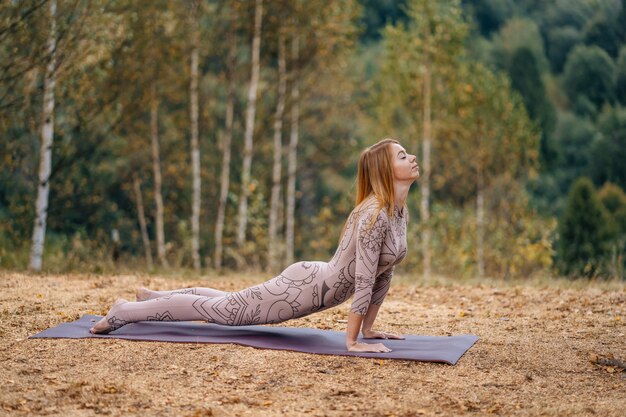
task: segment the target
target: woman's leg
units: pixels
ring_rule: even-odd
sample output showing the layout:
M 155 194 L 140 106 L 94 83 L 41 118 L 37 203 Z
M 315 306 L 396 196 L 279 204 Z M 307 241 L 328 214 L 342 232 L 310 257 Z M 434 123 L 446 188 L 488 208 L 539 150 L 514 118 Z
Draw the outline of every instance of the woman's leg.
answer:
M 206 321 L 207 317 L 199 312 L 196 306 L 204 303 L 211 298 L 202 296 L 190 294 L 175 294 L 141 302 L 131 302 L 121 299 L 114 304 L 106 316 L 90 329 L 91 333 L 107 333 L 117 329 L 129 323 L 140 321 L 190 321 L 199 320 Z
M 142 287 L 136 289 L 136 297 L 137 301 L 144 301 L 177 294 L 186 294 L 199 295 L 207 297 L 219 297 L 229 294 L 226 292 L 210 288 L 197 287 L 164 291 L 155 291 Z

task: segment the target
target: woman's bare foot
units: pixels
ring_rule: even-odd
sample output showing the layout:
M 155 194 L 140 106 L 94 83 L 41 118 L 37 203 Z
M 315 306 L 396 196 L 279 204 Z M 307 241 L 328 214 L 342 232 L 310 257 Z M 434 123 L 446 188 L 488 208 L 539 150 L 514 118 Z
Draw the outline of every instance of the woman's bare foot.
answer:
M 118 299 L 113 305 L 105 317 L 104 317 L 90 329 L 90 333 L 95 334 L 106 334 L 123 326 L 128 323 L 128 322 L 119 318 L 114 315 L 119 308 L 119 307 L 128 302 L 127 300 L 123 299 Z
M 140 287 L 136 289 L 136 299 L 138 302 L 141 301 L 145 301 L 161 297 L 161 296 L 162 295 L 155 291 L 153 291 L 144 287 Z

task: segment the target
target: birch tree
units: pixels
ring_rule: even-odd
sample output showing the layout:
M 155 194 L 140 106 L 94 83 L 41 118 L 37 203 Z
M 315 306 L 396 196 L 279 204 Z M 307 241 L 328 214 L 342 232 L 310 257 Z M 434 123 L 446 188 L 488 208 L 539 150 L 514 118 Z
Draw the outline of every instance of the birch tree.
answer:
M 421 200 L 420 211 L 423 274 L 425 278 L 431 274 L 430 221 L 431 167 L 433 143 L 437 135 L 437 119 L 443 119 L 444 107 L 441 103 L 446 97 L 444 83 L 446 75 L 457 63 L 457 59 L 463 51 L 463 43 L 468 29 L 462 18 L 462 11 L 458 0 L 448 0 L 441 2 L 433 2 L 426 0 L 411 0 L 408 6 L 408 14 L 410 21 L 408 28 L 388 28 L 385 33 L 385 39 L 390 48 L 398 53 L 390 58 L 398 63 L 396 71 L 406 71 L 403 75 L 414 78 L 412 90 L 404 93 L 418 97 L 413 102 L 421 108 L 413 110 L 420 113 L 422 150 L 421 159 L 422 173 L 420 181 Z M 400 62 L 399 55 L 410 58 L 411 62 Z M 413 70 L 417 65 L 418 71 Z
M 232 141 L 234 112 L 236 88 L 235 81 L 237 37 L 232 25 L 235 19 L 231 18 L 228 33 L 228 53 L 226 67 L 227 91 L 224 133 L 220 142 L 222 149 L 222 162 L 219 198 L 215 229 L 215 242 L 214 265 L 216 270 L 220 271 L 222 267 L 223 249 L 223 238 L 225 214 L 229 189 L 231 154 L 231 145 Z
M 512 202 L 503 203 L 498 201 L 510 199 L 507 195 L 501 195 L 489 202 L 487 198 L 487 190 L 500 178 L 504 177 L 510 183 L 523 181 L 534 173 L 538 156 L 538 137 L 521 103 L 512 93 L 509 83 L 502 77 L 494 74 L 480 64 L 461 64 L 457 70 L 456 88 L 450 93 L 453 98 L 452 109 L 457 116 L 448 121 L 445 132 L 453 144 L 442 150 L 451 161 L 467 161 L 462 164 L 453 162 L 447 165 L 449 182 L 455 182 L 460 189 L 472 190 L 475 197 L 476 248 L 475 253 L 476 270 L 479 277 L 484 277 L 487 271 L 486 254 L 487 226 L 496 224 L 493 218 L 498 214 L 496 210 L 487 210 L 487 206 L 495 207 L 512 206 Z
M 191 217 L 192 239 L 192 260 L 194 269 L 199 271 L 201 266 L 199 249 L 200 245 L 200 214 L 201 192 L 200 157 L 198 119 L 198 71 L 199 49 L 199 36 L 198 19 L 197 15 L 199 7 L 198 0 L 191 0 L 189 14 L 189 21 L 191 28 L 190 42 L 191 46 L 190 67 L 190 116 L 191 138 L 192 183 L 192 212 Z
M 254 31 L 251 52 L 251 77 L 248 92 L 248 99 L 245 122 L 244 145 L 242 170 L 241 175 L 241 187 L 239 205 L 239 220 L 237 232 L 237 243 L 240 249 L 245 244 L 246 229 L 248 218 L 248 199 L 250 192 L 250 182 L 255 118 L 257 93 L 259 80 L 261 35 L 263 14 L 263 0 L 255 0 L 254 27 Z
M 423 224 L 422 240 L 423 277 L 431 276 L 430 225 L 430 198 L 431 156 L 432 142 L 435 137 L 432 127 L 432 98 L 433 72 L 437 71 L 444 72 L 446 67 L 452 64 L 462 49 L 461 43 L 467 32 L 467 27 L 463 22 L 460 5 L 457 0 L 435 3 L 424 0 L 415 0 L 409 7 L 409 13 L 419 34 L 418 47 L 421 51 L 422 59 L 422 92 L 423 96 L 422 105 L 422 157 L 423 173 L 420 181 L 421 189 L 420 216 Z M 442 74 L 438 74 L 441 80 Z
M 299 138 L 300 94 L 298 79 L 299 38 L 297 32 L 294 32 L 291 47 L 291 58 L 292 64 L 291 77 L 291 102 L 290 125 L 290 137 L 288 149 L 288 173 L 287 192 L 286 225 L 285 237 L 286 245 L 286 265 L 292 264 L 294 260 L 295 220 L 296 180 L 297 160 L 297 147 Z
M 47 47 L 49 56 L 44 77 L 43 96 L 43 103 L 40 156 L 36 206 L 36 213 L 34 224 L 30 257 L 30 269 L 37 271 L 41 270 L 46 230 L 49 199 L 51 165 L 54 131 L 54 120 L 56 73 L 57 62 L 56 23 L 57 4 L 56 0 L 50 0 L 49 7 L 49 29 Z
M 145 216 L 145 213 L 141 188 L 141 182 L 136 172 L 133 176 L 133 189 L 135 197 L 135 201 L 137 208 L 137 212 L 140 229 L 147 267 L 151 270 L 153 267 L 153 261 L 152 254 Z
M 282 123 L 285 104 L 286 86 L 286 73 L 285 42 L 283 34 L 279 26 L 278 45 L 278 89 L 276 110 L 274 117 L 273 158 L 272 184 L 270 204 L 269 227 L 269 259 L 268 266 L 270 271 L 274 271 L 278 268 L 279 244 L 277 235 L 278 229 L 278 216 L 280 209 L 281 180 L 283 147 L 282 140 Z
M 164 227 L 164 210 L 162 192 L 161 159 L 160 158 L 160 147 L 158 133 L 158 119 L 159 101 L 157 97 L 157 93 L 156 80 L 153 80 L 150 102 L 150 134 L 151 144 L 152 164 L 154 179 L 154 195 L 156 211 L 156 233 L 157 255 L 162 266 L 168 267 L 168 262 L 166 257 Z

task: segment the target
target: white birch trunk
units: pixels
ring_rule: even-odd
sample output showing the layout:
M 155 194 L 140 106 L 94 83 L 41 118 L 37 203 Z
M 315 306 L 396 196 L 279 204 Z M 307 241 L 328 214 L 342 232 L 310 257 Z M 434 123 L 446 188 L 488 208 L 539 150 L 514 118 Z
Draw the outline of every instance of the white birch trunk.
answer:
M 191 38 L 190 94 L 190 112 L 191 134 L 192 187 L 192 211 L 191 218 L 192 240 L 192 256 L 193 266 L 195 270 L 200 270 L 201 265 L 199 249 L 200 245 L 200 211 L 201 189 L 200 160 L 198 119 L 199 110 L 198 107 L 198 74 L 199 42 L 198 23 L 195 14 L 197 10 L 197 1 L 193 1 L 190 19 L 192 27 Z
M 485 274 L 484 247 L 484 238 L 485 232 L 484 227 L 485 223 L 484 218 L 484 176 L 482 167 L 479 167 L 477 174 L 477 197 L 476 204 L 477 242 L 477 262 L 478 276 L 482 278 Z
M 225 213 L 229 188 L 230 167 L 234 109 L 235 99 L 235 77 L 236 53 L 236 35 L 231 32 L 229 41 L 228 74 L 228 88 L 225 121 L 225 130 L 222 140 L 223 156 L 222 163 L 220 192 L 217 216 L 215 230 L 215 246 L 214 263 L 216 271 L 221 271 L 222 267 L 223 249 L 223 234 Z
M 277 238 L 278 224 L 278 216 L 280 211 L 281 198 L 280 200 L 281 186 L 282 156 L 283 147 L 282 144 L 282 120 L 285 106 L 286 84 L 285 44 L 283 34 L 279 32 L 278 67 L 279 78 L 278 81 L 278 93 L 274 124 L 274 154 L 272 178 L 271 199 L 269 222 L 269 256 L 268 269 L 275 272 L 279 265 L 279 243 Z
M 421 194 L 420 214 L 422 225 L 422 245 L 423 267 L 423 277 L 428 278 L 431 274 L 431 264 L 430 241 L 431 233 L 429 224 L 430 212 L 430 183 L 431 161 L 431 150 L 432 132 L 431 125 L 432 121 L 431 117 L 431 67 L 430 58 L 427 54 L 425 58 L 423 81 L 423 92 L 424 96 L 423 109 L 423 147 L 422 151 L 423 157 L 423 172 L 421 182 Z
M 295 218 L 296 168 L 297 170 L 297 148 L 299 137 L 299 104 L 300 96 L 298 80 L 297 64 L 299 56 L 299 41 L 296 34 L 292 42 L 291 58 L 294 66 L 292 70 L 291 101 L 292 101 L 291 112 L 290 140 L 288 150 L 288 173 L 287 196 L 286 225 L 285 237 L 286 243 L 286 257 L 285 261 L 288 266 L 294 262 Z
M 156 95 L 156 85 L 153 83 L 151 101 L 150 105 L 151 109 L 151 116 L 150 125 L 151 147 L 153 163 L 155 204 L 156 206 L 156 221 L 157 255 L 162 266 L 167 267 L 169 266 L 166 258 L 164 228 L 164 208 L 162 194 L 162 182 L 161 173 L 160 150 L 158 135 L 158 110 L 159 104 Z
M 256 0 L 255 9 L 255 18 L 254 33 L 252 47 L 251 79 L 248 92 L 248 99 L 245 126 L 243 160 L 241 189 L 239 205 L 239 221 L 237 233 L 237 243 L 240 248 L 244 246 L 246 232 L 248 212 L 248 203 L 251 169 L 253 146 L 253 139 L 256 105 L 256 100 L 258 85 L 260 65 L 260 51 L 263 5 L 262 0 Z
M 57 56 L 56 49 L 56 12 L 57 4 L 56 0 L 50 0 L 50 31 L 48 35 L 47 50 L 49 56 L 44 81 L 40 158 L 36 207 L 29 266 L 31 270 L 40 271 L 42 267 L 42 261 L 46 230 L 49 198 L 52 150 L 53 145 L 54 125 L 55 94 Z
M 138 219 L 143 243 L 147 267 L 151 270 L 153 267 L 153 261 L 146 221 L 145 217 L 145 213 L 141 189 L 141 184 L 139 179 L 136 173 L 133 177 L 133 186 L 137 208 Z

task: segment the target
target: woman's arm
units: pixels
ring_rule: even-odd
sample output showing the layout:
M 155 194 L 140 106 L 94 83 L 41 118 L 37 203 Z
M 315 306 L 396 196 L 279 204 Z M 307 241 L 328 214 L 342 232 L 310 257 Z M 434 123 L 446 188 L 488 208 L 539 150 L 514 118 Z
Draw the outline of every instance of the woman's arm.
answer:
M 364 318 L 361 330 L 364 338 L 369 339 L 404 339 L 404 337 L 400 335 L 385 332 L 373 331 L 372 328 L 380 308 L 389 289 L 395 267 L 392 267 L 378 276 L 373 288 L 372 302 Z
M 392 333 L 376 331 L 372 330 L 373 325 L 381 305 L 371 304 L 363 320 L 362 325 L 362 333 L 364 338 L 369 339 L 404 339 L 404 336 Z
M 387 352 L 391 350 L 380 343 L 374 344 L 358 343 L 357 339 L 360 330 L 368 311 L 372 306 L 372 299 L 378 265 L 382 246 L 389 228 L 389 220 L 384 210 L 378 212 L 374 222 L 372 219 L 376 212 L 375 208 L 368 208 L 368 210 L 361 214 L 356 227 L 357 240 L 356 245 L 355 286 L 354 295 L 348 318 L 348 324 L 346 334 L 346 346 L 349 351 L 366 352 Z

